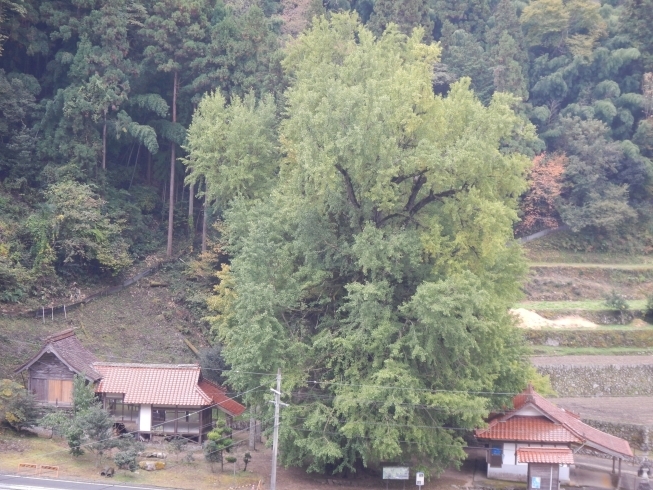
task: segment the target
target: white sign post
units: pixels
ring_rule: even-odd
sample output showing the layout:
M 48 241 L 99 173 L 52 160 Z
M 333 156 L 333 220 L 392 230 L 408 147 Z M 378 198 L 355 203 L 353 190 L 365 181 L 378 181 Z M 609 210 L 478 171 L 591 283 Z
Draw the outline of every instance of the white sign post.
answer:
M 421 488 L 424 484 L 424 473 L 422 472 L 417 472 L 416 475 L 416 484 L 420 489 L 421 490 Z

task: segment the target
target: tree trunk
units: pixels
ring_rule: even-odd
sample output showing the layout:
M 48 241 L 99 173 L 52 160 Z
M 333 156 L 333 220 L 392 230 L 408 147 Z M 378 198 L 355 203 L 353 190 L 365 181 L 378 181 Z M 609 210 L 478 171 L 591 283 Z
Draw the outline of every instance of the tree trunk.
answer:
M 207 251 L 207 225 L 208 221 L 207 212 L 208 210 L 206 193 L 204 197 L 203 212 L 203 216 L 202 239 L 202 243 L 201 248 L 203 253 Z M 205 193 L 206 191 L 206 182 L 205 184 Z
M 172 256 L 173 224 L 174 205 L 175 183 L 174 177 L 175 177 L 176 150 L 175 143 L 171 142 L 170 183 L 169 209 L 168 224 L 167 253 L 168 258 Z M 173 87 L 172 120 L 172 122 L 176 124 L 176 103 L 178 79 L 178 74 L 175 70 L 174 76 Z
M 251 451 L 256 449 L 256 418 L 254 417 L 250 417 L 249 428 L 249 436 L 248 447 Z
M 107 111 L 105 108 L 104 113 L 104 117 L 103 136 L 103 140 L 102 161 L 102 169 L 106 171 L 106 164 L 107 132 L 107 124 L 106 119 Z
M 189 186 L 189 206 L 188 211 L 189 209 L 188 216 L 189 216 L 188 221 L 189 231 L 191 235 L 193 234 L 193 230 L 194 226 L 193 225 L 194 203 L 194 185 L 192 182 Z
M 147 172 L 146 178 L 147 180 L 147 184 L 150 185 L 152 184 L 152 153 L 148 151 L 148 155 L 147 168 L 146 172 Z

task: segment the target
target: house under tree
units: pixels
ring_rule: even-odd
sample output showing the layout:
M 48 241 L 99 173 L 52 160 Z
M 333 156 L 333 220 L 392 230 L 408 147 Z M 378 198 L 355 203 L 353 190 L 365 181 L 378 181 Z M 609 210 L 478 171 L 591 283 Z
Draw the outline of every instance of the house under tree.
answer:
M 622 459 L 632 457 L 633 453 L 627 441 L 601 431 L 582 422 L 578 415 L 557 406 L 540 395 L 529 385 L 522 393 L 514 397 L 513 404 L 514 408 L 506 413 L 490 418 L 488 427 L 474 431 L 476 438 L 487 446 L 487 474 L 488 478 L 518 481 L 526 481 L 529 489 L 558 489 L 560 483 L 568 483 L 570 479 L 570 466 L 574 464 L 573 456 L 574 451 L 582 447 L 613 457 L 613 473 L 617 460 L 620 474 Z
M 157 436 L 177 435 L 202 440 L 213 427 L 216 411 L 223 412 L 228 422 L 245 411 L 245 407 L 227 395 L 224 388 L 203 378 L 199 364 L 146 364 L 101 362 L 83 346 L 71 329 L 48 337 L 43 348 L 33 357 L 17 369 L 16 373 L 27 373 L 26 386 L 39 402 L 59 407 L 70 407 L 72 403 L 72 388 L 74 375 L 84 376 L 88 382 L 93 384 L 98 397 L 117 423 L 122 424 L 130 432 L 134 432 L 147 439 Z

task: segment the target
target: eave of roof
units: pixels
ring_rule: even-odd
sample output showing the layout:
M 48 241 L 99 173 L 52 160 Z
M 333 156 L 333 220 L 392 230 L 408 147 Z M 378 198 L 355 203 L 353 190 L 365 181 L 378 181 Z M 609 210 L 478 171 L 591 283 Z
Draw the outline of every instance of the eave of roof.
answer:
M 532 447 L 528 448 L 517 448 L 517 458 L 519 463 L 533 463 L 556 464 L 574 464 L 573 454 L 570 448 L 541 448 Z
M 205 379 L 201 379 L 198 384 L 199 388 L 210 397 L 215 407 L 232 416 L 240 416 L 247 408 L 232 398 L 228 397 L 225 389 Z

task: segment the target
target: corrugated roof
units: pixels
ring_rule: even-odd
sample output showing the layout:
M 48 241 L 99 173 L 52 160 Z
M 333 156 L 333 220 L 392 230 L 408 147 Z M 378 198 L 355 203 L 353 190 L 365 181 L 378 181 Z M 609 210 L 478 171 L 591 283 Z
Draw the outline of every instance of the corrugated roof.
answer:
M 123 393 L 125 403 L 140 404 L 191 406 L 205 406 L 211 404 L 211 398 L 199 388 L 200 366 L 195 364 L 187 365 L 110 363 L 97 362 L 92 366 L 103 376 L 96 388 L 96 393 Z
M 209 396 L 216 407 L 228 413 L 233 416 L 241 415 L 246 409 L 246 407 L 226 395 L 226 390 L 222 387 L 211 382 L 205 379 L 199 381 L 199 388 Z
M 101 376 L 92 366 L 97 360 L 96 356 L 85 348 L 76 336 L 73 329 L 68 329 L 50 336 L 45 339 L 45 346 L 33 357 L 15 371 L 17 373 L 27 369 L 46 353 L 51 352 L 58 357 L 61 361 L 78 374 L 82 374 L 93 381 L 97 381 Z
M 517 456 L 518 462 L 523 463 L 568 464 L 573 464 L 574 462 L 572 450 L 568 448 L 540 448 L 531 447 L 527 448 L 517 448 Z
M 485 429 L 477 429 L 476 434 L 477 438 L 504 441 L 542 442 L 553 443 L 581 443 L 580 439 L 577 437 L 561 424 L 557 424 L 545 417 L 527 416 L 515 416 L 504 421 L 504 418 L 496 419 Z
M 507 413 L 503 417 L 493 420 L 487 429 L 478 429 L 476 433 L 477 437 L 483 439 L 494 439 L 489 434 L 501 434 L 501 429 L 496 425 L 508 423 L 513 418 L 527 419 L 532 418 L 547 418 L 555 425 L 562 427 L 582 443 L 609 454 L 632 456 L 632 451 L 627 441 L 594 428 L 582 422 L 577 415 L 560 408 L 540 395 L 530 385 L 522 393 L 514 397 L 513 404 L 515 409 Z M 520 435 L 522 431 L 513 432 L 514 438 L 509 440 L 522 441 L 535 441 L 535 437 L 542 437 L 541 442 L 556 442 L 546 439 L 548 433 L 545 426 L 541 426 L 541 430 L 535 430 L 535 425 L 530 425 L 528 430 L 524 427 L 523 434 L 528 435 L 531 439 L 522 439 Z M 519 416 L 520 410 L 528 406 L 535 407 L 545 417 L 525 417 Z

